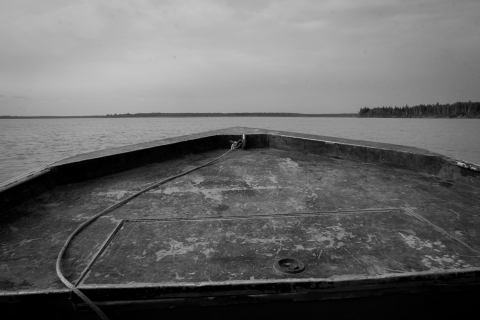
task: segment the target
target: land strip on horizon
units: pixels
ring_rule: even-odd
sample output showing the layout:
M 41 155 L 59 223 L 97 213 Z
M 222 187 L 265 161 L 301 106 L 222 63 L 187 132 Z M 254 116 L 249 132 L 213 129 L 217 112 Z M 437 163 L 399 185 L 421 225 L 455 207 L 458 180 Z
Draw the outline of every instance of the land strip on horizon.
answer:
M 313 114 L 291 113 L 277 113 L 266 112 L 262 113 L 138 113 L 132 114 L 128 113 L 124 114 L 91 115 L 79 116 L 8 116 L 6 115 L 0 116 L 0 119 L 32 119 L 65 118 L 118 118 L 141 117 L 358 117 L 358 113 L 349 113 L 327 114 Z

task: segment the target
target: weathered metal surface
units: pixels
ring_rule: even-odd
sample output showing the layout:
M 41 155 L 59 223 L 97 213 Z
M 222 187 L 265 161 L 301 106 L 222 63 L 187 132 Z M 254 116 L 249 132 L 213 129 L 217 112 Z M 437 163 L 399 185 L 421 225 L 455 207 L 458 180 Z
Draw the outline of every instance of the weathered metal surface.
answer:
M 442 280 L 452 288 L 453 281 L 476 284 L 480 265 L 480 187 L 478 173 L 454 165 L 442 156 L 413 148 L 384 145 L 305 135 L 292 136 L 248 128 L 255 136 L 247 143 L 252 149 L 234 151 L 215 165 L 203 168 L 143 194 L 95 222 L 75 238 L 63 262 L 66 275 L 73 282 L 77 280 L 121 220 L 129 220 L 91 270 L 82 287 L 96 299 L 145 297 L 145 287 L 149 288 L 152 299 L 159 299 L 166 293 L 165 289 L 189 291 L 199 296 L 219 290 L 226 294 L 241 294 L 241 288 L 228 286 L 237 283 L 257 288 L 251 292 L 286 293 L 293 290 L 290 284 L 280 285 L 281 281 L 298 281 L 299 292 L 324 288 L 361 291 L 366 288 L 398 287 L 399 283 L 420 284 Z M 246 128 L 235 128 L 224 136 L 202 135 L 83 155 L 65 160 L 37 179 L 22 189 L 30 199 L 15 207 L 1 212 L 0 219 L 0 301 L 27 301 L 40 291 L 55 295 L 70 294 L 55 275 L 55 259 L 66 238 L 79 224 L 109 206 L 153 182 L 192 168 L 222 154 L 224 150 L 208 151 L 209 148 L 223 148 Z M 272 266 L 277 257 L 296 255 L 306 263 L 306 270 L 294 276 L 274 274 Z M 134 231 L 125 239 L 128 249 L 117 243 L 129 228 L 142 225 L 145 232 Z M 381 214 L 370 210 L 395 207 L 399 210 Z M 187 248 L 193 249 L 183 254 L 158 256 L 164 253 L 182 252 Z M 110 256 L 115 245 L 121 248 L 118 255 Z M 108 257 L 113 263 L 98 271 Z M 327 211 L 338 213 L 318 215 L 306 214 Z M 119 274 L 109 267 L 123 268 Z M 166 261 L 172 272 L 165 272 Z M 96 290 L 94 285 L 101 285 L 103 290 Z M 94 179 L 75 183 L 89 177 Z M 143 219 L 151 222 L 132 222 Z M 195 264 L 201 265 L 194 273 Z
M 438 270 L 468 269 L 478 265 L 480 261 L 469 248 L 433 230 L 431 226 L 400 210 L 359 211 L 318 214 L 311 214 L 224 219 L 220 218 L 165 221 L 145 220 L 127 221 L 105 252 L 91 269 L 88 277 L 83 281 L 83 285 L 127 285 L 158 284 L 164 286 L 169 283 L 188 284 L 203 282 L 227 282 L 233 284 L 239 281 L 281 279 L 287 276 L 272 269 L 274 262 L 283 257 L 292 257 L 305 262 L 306 270 L 300 274 L 289 276 L 304 279 L 341 279 L 380 275 Z
M 451 234 L 462 238 L 473 247 L 480 251 L 479 239 L 477 235 L 479 228 L 479 190 L 468 186 L 406 171 L 325 157 L 268 149 L 238 151 L 216 165 L 205 168 L 146 193 L 118 209 L 111 215 L 101 218 L 77 238 L 68 253 L 69 258 L 64 263 L 68 269 L 72 265 L 71 278 L 75 279 L 90 256 L 94 254 L 120 219 L 148 218 L 215 217 L 237 215 L 276 214 L 336 210 L 353 210 L 375 208 L 412 208 Z M 55 189 L 20 206 L 3 216 L 2 231 L 2 264 L 8 279 L 3 288 L 8 290 L 64 288 L 56 278 L 53 266 L 56 255 L 67 236 L 76 226 L 88 217 L 137 190 L 143 185 L 192 167 L 218 155 L 219 151 L 187 157 L 183 159 L 148 166 L 99 179 Z
M 438 175 L 444 178 L 452 179 L 480 187 L 480 167 L 470 164 L 467 169 L 458 166 L 460 162 L 432 152 L 412 147 L 339 138 L 238 127 L 149 142 L 77 155 L 49 166 L 39 174 L 30 175 L 26 178 L 14 179 L 7 184 L 0 184 L 0 208 L 8 210 L 29 199 L 57 186 L 97 178 L 154 163 L 173 159 L 194 153 L 199 153 L 219 148 L 228 148 L 230 140 L 238 140 L 243 134 L 247 134 L 249 148 L 273 148 L 326 156 L 332 156 L 357 161 L 388 165 L 393 167 L 407 169 L 412 171 Z

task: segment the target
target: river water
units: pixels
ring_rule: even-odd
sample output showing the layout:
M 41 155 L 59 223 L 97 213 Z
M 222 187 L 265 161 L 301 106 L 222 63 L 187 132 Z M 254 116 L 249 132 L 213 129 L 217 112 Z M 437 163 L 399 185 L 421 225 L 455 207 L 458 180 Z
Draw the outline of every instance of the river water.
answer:
M 474 163 L 480 164 L 480 119 L 400 119 L 378 118 L 299 118 L 277 117 L 208 117 L 200 118 L 192 118 L 132 118 L 110 119 L 105 118 L 79 119 L 0 119 L 0 183 L 14 177 L 65 157 L 87 152 L 170 137 L 236 126 L 271 129 L 388 143 L 418 147 Z

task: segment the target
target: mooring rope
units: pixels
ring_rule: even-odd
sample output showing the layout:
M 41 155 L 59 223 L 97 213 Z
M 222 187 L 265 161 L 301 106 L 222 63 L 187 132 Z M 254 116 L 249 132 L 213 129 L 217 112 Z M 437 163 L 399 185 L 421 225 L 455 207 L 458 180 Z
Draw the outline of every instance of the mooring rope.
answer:
M 63 276 L 61 268 L 61 261 L 67 248 L 74 237 L 82 230 L 98 218 L 103 215 L 114 210 L 124 204 L 143 193 L 177 178 L 185 175 L 199 169 L 210 165 L 218 161 L 232 151 L 241 147 L 243 142 L 242 139 L 238 141 L 231 141 L 232 143 L 231 148 L 224 154 L 204 164 L 176 175 L 175 175 L 154 183 L 150 186 L 145 188 L 107 208 L 90 218 L 75 229 L 73 233 L 69 236 L 58 255 L 56 263 L 56 271 L 57 275 L 61 281 L 79 297 L 97 313 L 102 320 L 108 320 L 108 318 L 98 306 L 84 294 L 73 284 Z

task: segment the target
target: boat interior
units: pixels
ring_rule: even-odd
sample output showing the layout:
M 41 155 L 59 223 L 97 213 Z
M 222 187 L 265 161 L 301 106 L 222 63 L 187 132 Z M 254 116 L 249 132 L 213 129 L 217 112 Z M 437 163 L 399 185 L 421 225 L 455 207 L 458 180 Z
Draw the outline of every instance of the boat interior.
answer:
M 73 238 L 61 260 L 61 267 L 66 278 L 101 308 L 107 310 L 151 306 L 158 308 L 222 305 L 290 300 L 336 300 L 409 292 L 478 292 L 480 261 L 480 174 L 472 164 L 460 166 L 456 160 L 422 149 L 378 143 L 250 128 L 230 128 L 205 133 L 173 138 L 74 156 L 18 179 L 0 188 L 0 302 L 17 312 L 21 303 L 40 303 L 75 304 L 75 310 L 89 314 L 90 308 L 59 280 L 55 270 L 57 257 L 67 238 L 82 222 L 155 182 L 198 167 L 224 154 L 219 160 L 146 191 L 97 219 Z M 231 143 L 240 139 L 246 137 L 244 148 L 230 150 Z

